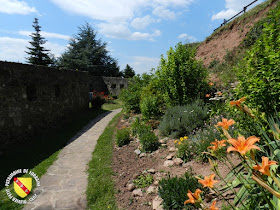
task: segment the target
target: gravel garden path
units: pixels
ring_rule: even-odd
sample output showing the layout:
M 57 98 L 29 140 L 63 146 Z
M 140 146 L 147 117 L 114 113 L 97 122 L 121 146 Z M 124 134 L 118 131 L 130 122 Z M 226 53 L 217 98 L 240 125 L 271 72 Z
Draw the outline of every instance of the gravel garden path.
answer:
M 48 169 L 45 175 L 40 178 L 41 186 L 34 190 L 38 197 L 32 202 L 27 204 L 24 208 L 26 210 L 47 210 L 56 209 L 60 210 L 65 209 L 70 210 L 85 209 L 87 205 L 86 196 L 85 192 L 87 187 L 87 163 L 90 161 L 98 139 L 114 116 L 122 110 L 118 109 L 103 114 L 99 116 L 91 122 L 74 137 L 67 146 L 63 148 L 59 154 L 58 159 Z

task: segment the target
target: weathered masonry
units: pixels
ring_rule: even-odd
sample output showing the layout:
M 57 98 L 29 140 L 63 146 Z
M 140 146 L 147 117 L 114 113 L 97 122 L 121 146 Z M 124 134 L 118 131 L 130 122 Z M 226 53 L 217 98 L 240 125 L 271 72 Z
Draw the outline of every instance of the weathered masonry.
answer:
M 88 108 L 88 92 L 93 90 L 109 92 L 113 95 L 118 95 L 121 89 L 127 87 L 127 79 L 122 78 L 104 77 L 93 77 L 87 72 L 67 70 L 60 70 L 52 68 L 17 63 L 5 62 L 0 62 L 0 150 L 15 142 L 25 139 L 41 130 L 52 126 L 60 120 L 70 115 L 84 110 Z

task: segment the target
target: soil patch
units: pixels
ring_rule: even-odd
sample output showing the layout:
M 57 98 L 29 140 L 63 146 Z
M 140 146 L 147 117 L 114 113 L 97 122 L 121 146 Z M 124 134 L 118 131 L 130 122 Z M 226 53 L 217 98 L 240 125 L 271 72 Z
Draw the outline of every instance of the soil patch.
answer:
M 150 194 L 147 193 L 148 187 L 142 189 L 143 196 L 134 195 L 131 189 L 129 191 L 128 186 L 137 176 L 142 174 L 146 174 L 149 169 L 154 169 L 153 173 L 150 174 L 154 177 L 154 182 L 151 186 L 157 187 L 158 180 L 166 177 L 168 173 L 172 176 L 183 176 L 185 172 L 191 168 L 196 175 L 208 176 L 214 172 L 210 170 L 209 164 L 207 163 L 198 162 L 194 160 L 179 166 L 164 166 L 164 162 L 167 160 L 166 157 L 171 154 L 176 154 L 175 148 L 174 139 L 169 139 L 166 141 L 166 145 L 162 146 L 156 151 L 152 153 L 148 153 L 141 157 L 134 152 L 138 149 L 140 144 L 138 139 L 133 139 L 130 144 L 119 148 L 120 147 L 115 146 L 113 152 L 113 169 L 116 175 L 114 176 L 117 194 L 116 195 L 117 202 L 120 209 L 133 210 L 149 210 L 153 209 L 153 200 L 157 197 L 157 192 Z M 129 127 L 130 122 L 133 122 L 132 118 L 124 120 L 120 117 L 117 128 L 119 129 L 123 127 Z M 225 165 L 219 164 L 219 169 L 223 176 L 227 174 L 229 170 Z M 231 155 L 231 158 L 234 164 L 239 162 L 237 157 Z M 218 200 L 216 206 L 219 207 L 222 205 L 222 201 Z

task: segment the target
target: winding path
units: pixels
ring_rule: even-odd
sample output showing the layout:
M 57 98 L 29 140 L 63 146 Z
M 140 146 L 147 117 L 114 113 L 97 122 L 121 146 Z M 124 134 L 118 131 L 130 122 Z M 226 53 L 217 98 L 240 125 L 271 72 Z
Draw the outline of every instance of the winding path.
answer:
M 85 192 L 88 184 L 87 177 L 87 165 L 91 158 L 98 139 L 114 116 L 122 110 L 120 108 L 109 113 L 105 113 L 99 116 L 90 123 L 75 136 L 66 147 L 63 148 L 59 154 L 58 159 L 50 166 L 45 174 L 40 178 L 41 186 L 34 190 L 38 196 L 34 201 L 25 205 L 24 210 L 49 210 L 53 209 L 60 210 L 66 209 L 68 210 L 85 209 L 87 205 L 86 196 Z

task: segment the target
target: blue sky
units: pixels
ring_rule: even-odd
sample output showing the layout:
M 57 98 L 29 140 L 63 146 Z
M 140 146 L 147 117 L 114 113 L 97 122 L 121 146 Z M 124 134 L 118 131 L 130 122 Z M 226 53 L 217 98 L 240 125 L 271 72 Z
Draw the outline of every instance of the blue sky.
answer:
M 189 42 L 202 41 L 208 36 L 212 34 L 213 30 L 219 26 L 223 20 L 233 16 L 253 0 L 135 0 L 20 0 L 0 0 L 0 60 L 2 60 L 25 63 L 27 56 L 25 52 L 31 38 L 29 36 L 34 30 L 32 26 L 35 17 L 39 19 L 39 24 L 42 28 L 41 35 L 46 38 L 47 42 L 44 46 L 48 49 L 57 57 L 66 50 L 70 38 L 78 33 L 78 27 L 84 25 L 87 21 L 98 33 L 98 38 L 107 43 L 107 48 L 110 52 L 111 56 L 117 59 L 122 71 L 127 63 L 138 73 L 148 72 L 152 68 L 157 68 L 161 54 L 165 55 L 167 51 L 170 47 L 174 47 L 178 42 Z M 259 0 L 254 6 L 264 1 Z

